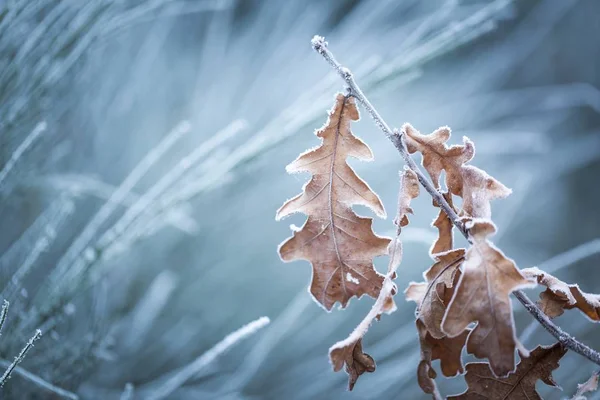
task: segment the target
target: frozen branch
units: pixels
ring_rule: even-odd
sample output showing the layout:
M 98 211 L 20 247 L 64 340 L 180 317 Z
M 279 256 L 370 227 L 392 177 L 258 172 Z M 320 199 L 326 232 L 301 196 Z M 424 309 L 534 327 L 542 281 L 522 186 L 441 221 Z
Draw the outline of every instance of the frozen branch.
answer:
M 8 379 L 10 379 L 11 374 L 18 364 L 23 361 L 27 353 L 33 346 L 35 341 L 36 341 L 40 338 L 42 334 L 41 330 L 38 329 L 35 334 L 31 337 L 27 343 L 18 355 L 14 360 L 7 368 L 3 375 L 0 378 L 0 387 L 2 387 Z
M 19 366 L 14 367 L 14 373 L 42 388 L 57 395 L 67 399 L 76 400 L 80 399 L 78 395 L 67 390 L 61 388 L 49 382 Z M 6 368 L 10 366 L 12 363 L 6 360 L 0 360 L 0 365 Z
M 376 124 L 392 142 L 403 158 L 407 166 L 416 173 L 420 183 L 441 207 L 464 237 L 470 241 L 468 233 L 464 225 L 459 219 L 455 211 L 429 181 L 409 154 L 404 143 L 403 135 L 396 130 L 392 131 L 363 93 L 355 81 L 350 70 L 339 63 L 327 47 L 327 43 L 322 36 L 314 36 L 311 42 L 313 47 L 337 72 L 345 82 L 350 93 L 354 97 L 362 104 Z M 575 339 L 552 322 L 527 296 L 522 290 L 513 291 L 515 296 L 532 316 L 553 336 L 567 348 L 585 357 L 600 366 L 600 353 L 580 342 Z
M 10 157 L 8 161 L 2 170 L 0 170 L 0 188 L 3 182 L 14 167 L 17 162 L 20 158 L 39 137 L 46 129 L 47 125 L 46 122 L 39 122 L 33 130 L 25 139 L 16 149 Z

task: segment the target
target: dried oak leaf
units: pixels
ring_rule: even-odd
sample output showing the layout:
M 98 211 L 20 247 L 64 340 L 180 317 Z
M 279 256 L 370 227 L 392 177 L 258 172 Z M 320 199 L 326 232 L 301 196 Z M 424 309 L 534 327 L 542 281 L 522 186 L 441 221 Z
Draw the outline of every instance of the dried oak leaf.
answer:
M 348 156 L 364 160 L 372 160 L 372 153 L 368 146 L 351 132 L 349 123 L 360 118 L 353 98 L 338 94 L 326 124 L 315 133 L 323 140 L 321 145 L 302 154 L 286 168 L 289 173 L 308 171 L 313 176 L 303 189 L 303 193 L 287 201 L 277 212 L 276 219 L 280 219 L 293 213 L 301 212 L 309 216 L 304 225 L 278 248 L 280 256 L 285 262 L 302 259 L 312 262 L 313 273 L 310 291 L 318 303 L 329 311 L 336 302 L 340 302 L 342 308 L 346 306 L 351 297 L 366 294 L 376 298 L 381 288 L 384 277 L 373 268 L 373 258 L 386 254 L 390 239 L 378 236 L 371 229 L 373 219 L 357 216 L 350 207 L 355 204 L 369 206 L 379 217 L 385 217 L 385 211 L 379 198 L 364 181 L 360 179 L 346 162 Z
M 398 200 L 398 211 L 397 216 L 394 222 L 398 227 L 403 227 L 409 224 L 408 214 L 413 214 L 413 210 L 410 206 L 411 201 L 419 195 L 420 190 L 418 178 L 415 172 L 405 167 L 404 171 L 400 175 L 400 194 Z
M 470 330 L 465 330 L 462 334 L 456 337 L 452 338 L 446 336 L 442 338 L 438 339 L 432 337 L 421 320 L 417 318 L 416 323 L 421 351 L 421 359 L 417 371 L 417 376 L 419 385 L 424 392 L 430 394 L 435 393 L 437 389 L 434 380 L 437 375 L 431 364 L 432 361 L 439 359 L 441 368 L 444 376 L 449 377 L 455 376 L 464 372 L 461 357 L 461 353 Z
M 538 379 L 551 386 L 558 387 L 552 376 L 552 371 L 559 367 L 559 361 L 567 350 L 559 342 L 551 346 L 539 346 L 531 352 L 528 357 L 521 355 L 521 360 L 515 372 L 510 374 L 505 378 L 497 378 L 492 371 L 488 363 L 467 363 L 465 379 L 468 385 L 467 392 L 454 396 L 449 396 L 447 400 L 480 400 L 489 399 L 526 400 L 541 399 L 535 388 Z
M 394 312 L 396 308 L 393 298 L 396 292 L 396 285 L 392 282 L 396 275 L 396 271 L 402 259 L 402 244 L 399 237 L 400 233 L 400 228 L 390 246 L 389 251 L 390 257 L 387 270 L 381 290 L 371 310 L 347 338 L 334 344 L 329 350 L 330 362 L 337 373 L 345 363 L 345 369 L 349 376 L 349 390 L 352 390 L 359 376 L 365 372 L 373 372 L 376 366 L 373 359 L 362 351 L 362 340 L 374 320 L 380 318 L 381 314 Z M 399 228 L 403 225 L 404 218 L 410 209 L 410 201 L 419 195 L 418 181 L 415 172 L 408 170 L 401 172 L 398 212 L 395 221 Z
M 516 338 L 511 303 L 509 296 L 512 291 L 524 287 L 531 286 L 530 282 L 522 276 L 514 262 L 508 258 L 486 238 L 497 230 L 491 221 L 478 219 L 468 221 L 466 226 L 469 230 L 473 244 L 467 251 L 460 278 L 456 289 L 442 322 L 442 331 L 452 337 L 461 334 L 470 323 L 477 322 L 467 341 L 467 351 L 479 358 L 488 358 L 493 373 L 497 376 L 505 376 L 514 369 L 514 351 L 517 346 L 526 356 L 526 350 L 522 349 Z
M 528 279 L 535 280 L 538 284 L 548 287 L 545 291 L 540 294 L 539 306 L 542 311 L 552 319 L 563 314 L 565 309 L 570 309 L 577 308 L 593 321 L 600 322 L 600 295 L 596 294 L 589 294 L 582 291 L 577 284 L 568 284 L 549 274 L 535 267 L 523 269 L 521 272 Z
M 441 330 L 441 323 L 454 291 L 454 285 L 458 280 L 460 273 L 460 266 L 464 260 L 465 250 L 461 248 L 438 254 L 435 255 L 436 263 L 423 274 L 427 282 L 419 283 L 411 282 L 405 292 L 406 299 L 417 302 L 418 317 L 423 323 L 427 330 L 433 338 L 440 339 L 447 335 Z
M 463 165 L 461 168 L 463 186 L 462 199 L 463 197 L 462 214 L 475 218 L 491 218 L 491 200 L 504 198 L 511 194 L 512 190 L 503 185 L 502 183 L 489 175 L 484 171 L 472 165 Z
M 596 391 L 598 388 L 599 379 L 600 375 L 600 371 L 595 371 L 592 375 L 587 381 L 582 384 L 578 384 L 577 391 L 571 400 L 586 400 L 587 398 L 584 394 Z
M 432 256 L 438 253 L 446 252 L 453 249 L 453 231 L 454 225 L 452 221 L 448 216 L 444 210 L 440 208 L 437 218 L 432 222 L 432 226 L 436 227 L 438 231 L 438 237 L 431 247 L 429 251 Z M 443 196 L 450 206 L 453 207 L 452 197 L 451 193 L 443 193 Z M 434 206 L 439 207 L 435 201 L 434 202 Z
M 330 349 L 330 358 L 333 364 L 334 371 L 339 371 L 345 363 L 345 369 L 349 376 L 349 382 L 348 384 L 349 390 L 352 390 L 359 376 L 366 372 L 374 372 L 376 368 L 375 362 L 371 356 L 362 351 L 362 338 L 359 338 L 353 345 L 349 346 L 334 348 Z
M 441 127 L 429 135 L 424 135 L 419 132 L 409 124 L 404 124 L 401 130 L 405 133 L 404 138 L 408 150 L 411 154 L 418 151 L 422 154 L 422 164 L 432 178 L 433 183 L 436 188 L 440 189 L 440 178 L 442 170 L 446 171 L 446 181 L 449 191 L 454 194 L 461 196 L 463 188 L 463 181 L 461 169 L 462 165 L 473 158 L 475 150 L 473 143 L 467 137 L 463 137 L 463 145 L 454 145 L 449 147 L 446 143 L 451 135 L 450 127 Z

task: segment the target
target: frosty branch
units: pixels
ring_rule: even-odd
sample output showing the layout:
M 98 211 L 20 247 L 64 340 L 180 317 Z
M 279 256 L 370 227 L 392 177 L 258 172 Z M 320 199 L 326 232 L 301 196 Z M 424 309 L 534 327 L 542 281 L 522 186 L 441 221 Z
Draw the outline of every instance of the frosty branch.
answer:
M 350 70 L 339 63 L 329 49 L 323 37 L 315 36 L 312 40 L 312 47 L 329 63 L 345 82 L 350 96 L 354 97 L 367 111 L 376 124 L 394 145 L 401 155 L 408 167 L 415 172 L 421 184 L 448 216 L 455 226 L 469 242 L 473 242 L 465 225 L 452 206 L 450 206 L 440 191 L 433 186 L 410 155 L 405 143 L 404 134 L 390 128 L 364 94 L 354 79 Z M 600 353 L 573 338 L 550 320 L 538 306 L 530 300 L 522 290 L 514 290 L 515 296 L 532 316 L 553 336 L 565 347 L 600 365 Z

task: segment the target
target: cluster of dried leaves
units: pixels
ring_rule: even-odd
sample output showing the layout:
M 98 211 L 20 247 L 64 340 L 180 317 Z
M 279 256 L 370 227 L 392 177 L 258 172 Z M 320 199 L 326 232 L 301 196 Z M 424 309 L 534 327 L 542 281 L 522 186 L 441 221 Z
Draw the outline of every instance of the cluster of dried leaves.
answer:
M 423 165 L 438 190 L 445 190 L 444 197 L 457 213 L 469 236 L 469 249 L 455 248 L 453 237 L 454 223 L 441 208 L 433 224 L 439 235 L 429 251 L 434 263 L 424 274 L 424 282 L 409 284 L 404 296 L 417 304 L 416 324 L 421 350 L 421 360 L 417 368 L 418 382 L 423 391 L 439 398 L 432 361 L 439 360 L 442 374 L 449 378 L 466 372 L 467 391 L 451 399 L 540 399 L 535 389 L 537 379 L 556 387 L 551 374 L 567 350 L 559 343 L 549 347 L 539 346 L 530 352 L 521 345 L 516 337 L 510 295 L 514 290 L 539 284 L 548 288 L 540 294 L 539 307 L 551 318 L 561 315 L 566 310 L 577 308 L 593 321 L 600 321 L 600 296 L 585 293 L 576 285 L 570 285 L 536 268 L 520 269 L 489 240 L 497 230 L 491 219 L 491 200 L 507 197 L 512 191 L 479 168 L 469 164 L 475 153 L 474 143 L 465 137 L 462 144 L 449 146 L 450 129 L 445 126 L 425 136 L 407 123 L 402 129 L 403 139 L 409 153 L 421 153 Z M 372 219 L 356 215 L 352 205 L 365 205 L 382 218 L 387 214 L 380 199 L 346 162 L 348 156 L 370 161 L 373 157 L 370 148 L 352 133 L 350 123 L 359 119 L 354 97 L 338 94 L 326 124 L 315 133 L 322 139 L 321 145 L 302 154 L 287 167 L 288 172 L 310 172 L 312 177 L 299 195 L 287 201 L 277 212 L 277 220 L 300 211 L 308 216 L 306 223 L 278 248 L 283 261 L 306 260 L 312 264 L 313 271 L 310 291 L 317 302 L 329 312 L 337 301 L 344 309 L 352 297 L 366 294 L 377 299 L 370 312 L 350 335 L 330 348 L 329 355 L 335 372 L 345 366 L 351 391 L 360 375 L 375 371 L 376 365 L 372 357 L 363 351 L 362 339 L 373 321 L 396 309 L 393 298 L 397 291 L 394 281 L 402 257 L 401 228 L 409 223 L 408 214 L 412 214 L 411 201 L 419 195 L 419 182 L 415 173 L 407 168 L 400 175 L 400 189 L 396 219 L 397 235 L 393 239 L 377 236 L 372 229 Z M 382 275 L 373 267 L 373 258 L 388 254 L 390 258 L 386 274 Z M 465 346 L 467 352 L 487 361 L 463 365 L 461 355 Z M 519 352 L 521 362 L 515 367 L 515 349 Z M 460 208 L 453 205 L 455 199 L 460 199 Z

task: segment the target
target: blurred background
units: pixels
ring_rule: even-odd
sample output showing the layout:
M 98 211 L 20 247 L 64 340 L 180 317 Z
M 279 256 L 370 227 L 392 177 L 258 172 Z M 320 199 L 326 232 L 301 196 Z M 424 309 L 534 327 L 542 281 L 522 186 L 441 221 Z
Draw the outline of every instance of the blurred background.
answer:
M 0 296 L 11 303 L 0 341 L 0 363 L 6 368 L 38 328 L 44 333 L 0 392 L 4 399 L 427 399 L 417 386 L 418 342 L 413 320 L 415 306 L 397 295 L 398 311 L 370 327 L 363 348 L 377 360 L 377 372 L 362 376 L 352 393 L 346 390 L 347 374 L 333 372 L 327 360 L 328 347 L 347 336 L 372 305 L 374 299 L 353 300 L 346 311 L 324 312 L 306 293 L 312 270 L 307 262 L 281 263 L 276 246 L 290 235 L 289 224 L 303 224 L 301 214 L 275 223 L 275 209 L 299 191 L 308 176 L 286 175 L 284 167 L 302 151 L 319 143 L 312 131 L 322 125 L 342 82 L 309 44 L 313 34 L 323 35 L 339 61 L 353 71 L 358 82 L 390 126 L 409 122 L 426 134 L 442 124 L 453 128 L 452 144 L 466 135 L 474 141 L 478 152 L 473 162 L 514 190 L 509 198 L 493 203 L 497 245 L 521 267 L 537 266 L 589 292 L 600 292 L 600 181 L 600 3 L 595 0 L 431 0 L 252 1 L 248 0 L 0 0 Z M 394 211 L 401 157 L 367 116 L 353 128 L 374 150 L 375 162 L 351 164 L 381 197 L 390 216 Z M 437 212 L 424 192 L 414 203 L 415 216 L 402 234 L 405 252 L 397 283 L 401 291 L 432 264 L 427 252 L 436 232 L 430 225 Z M 545 399 L 568 399 L 597 366 L 569 352 L 554 375 L 564 391 L 537 384 Z M 600 327 L 571 310 L 556 321 L 569 332 L 599 350 Z M 554 341 L 516 302 L 514 308 L 519 335 L 527 348 Z M 463 378 L 450 379 L 436 379 L 445 396 L 464 390 Z M 267 316 L 239 334 L 244 340 L 221 352 L 234 338 L 212 348 L 230 333 L 262 316 Z M 374 221 L 376 233 L 391 235 L 395 228 L 391 219 Z M 376 265 L 382 271 L 387 263 L 383 257 Z

